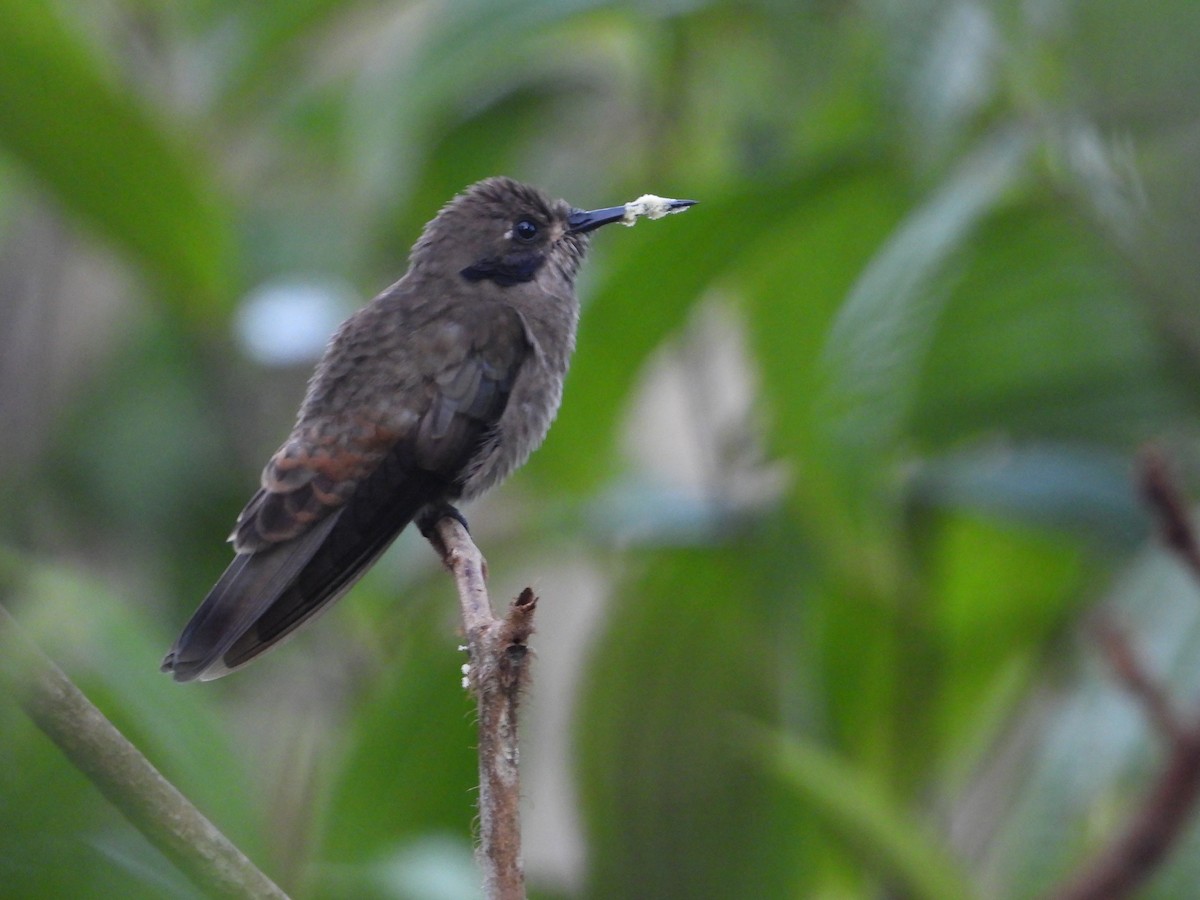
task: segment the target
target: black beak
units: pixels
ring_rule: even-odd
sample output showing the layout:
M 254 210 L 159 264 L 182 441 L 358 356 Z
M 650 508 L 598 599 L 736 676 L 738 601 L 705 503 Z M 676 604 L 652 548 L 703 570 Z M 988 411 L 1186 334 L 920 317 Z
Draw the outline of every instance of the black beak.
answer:
M 568 217 L 569 233 L 583 234 L 605 225 L 625 220 L 627 212 L 625 206 L 619 206 L 588 211 L 574 210 Z M 669 206 L 669 211 L 674 212 L 694 205 L 696 201 L 688 200 L 672 200 Z

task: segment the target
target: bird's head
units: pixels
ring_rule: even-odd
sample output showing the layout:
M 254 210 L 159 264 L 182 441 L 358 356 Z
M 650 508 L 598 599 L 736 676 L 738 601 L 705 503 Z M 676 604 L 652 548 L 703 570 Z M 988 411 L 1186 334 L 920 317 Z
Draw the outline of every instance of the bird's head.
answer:
M 560 284 L 569 290 L 588 247 L 588 233 L 604 225 L 620 221 L 632 224 L 632 216 L 645 213 L 629 212 L 628 205 L 588 211 L 573 208 L 563 200 L 553 200 L 539 190 L 506 177 L 494 177 L 476 183 L 450 201 L 428 225 L 412 252 L 412 268 L 443 277 L 455 277 L 467 282 L 504 288 L 540 280 L 550 289 Z M 691 205 L 691 201 L 664 201 L 673 204 Z

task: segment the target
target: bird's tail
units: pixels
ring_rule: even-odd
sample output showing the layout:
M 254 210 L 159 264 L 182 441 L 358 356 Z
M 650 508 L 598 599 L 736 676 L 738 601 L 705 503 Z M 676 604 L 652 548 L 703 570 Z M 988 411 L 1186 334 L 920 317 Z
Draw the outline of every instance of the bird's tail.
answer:
M 314 618 L 347 591 L 432 498 L 445 493 L 446 483 L 435 475 L 408 471 L 404 491 L 380 503 L 368 480 L 348 504 L 315 524 L 308 532 L 266 549 L 237 556 L 202 603 L 162 663 L 162 671 L 171 672 L 176 681 L 211 680 L 240 667 L 289 636 L 300 625 Z

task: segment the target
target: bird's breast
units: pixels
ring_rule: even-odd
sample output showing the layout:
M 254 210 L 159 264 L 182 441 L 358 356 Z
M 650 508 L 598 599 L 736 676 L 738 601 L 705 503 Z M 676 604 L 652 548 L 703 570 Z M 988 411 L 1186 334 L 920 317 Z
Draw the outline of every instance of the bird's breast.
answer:
M 505 410 L 493 431 L 468 469 L 470 473 L 463 484 L 462 500 L 470 500 L 496 485 L 524 463 L 543 441 L 560 406 L 565 371 L 554 371 L 532 362 L 519 374 Z
M 470 500 L 497 484 L 525 462 L 544 440 L 560 406 L 569 360 L 574 349 L 579 307 L 571 291 L 565 297 L 556 293 L 544 295 L 547 301 L 530 308 L 520 309 L 532 351 L 519 371 L 505 409 L 493 431 L 469 468 L 470 473 L 463 483 L 462 499 Z

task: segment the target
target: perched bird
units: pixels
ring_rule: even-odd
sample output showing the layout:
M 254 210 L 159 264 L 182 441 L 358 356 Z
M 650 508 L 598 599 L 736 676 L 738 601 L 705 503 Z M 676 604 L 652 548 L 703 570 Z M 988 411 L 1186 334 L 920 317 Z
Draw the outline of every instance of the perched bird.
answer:
M 283 639 L 346 592 L 411 521 L 427 533 L 442 515 L 458 515 L 450 503 L 474 498 L 506 477 L 540 445 L 559 406 L 580 312 L 573 283 L 588 246 L 587 232 L 616 221 L 632 225 L 639 215 L 655 218 L 692 206 L 692 202 L 647 196 L 623 206 L 584 212 L 509 178 L 491 178 L 473 185 L 448 203 L 426 227 L 411 252 L 408 273 L 339 326 L 311 378 L 294 430 L 264 468 L 260 488 L 240 514 L 230 540 L 237 555 L 191 619 L 161 665 L 178 681 L 215 679 L 243 665 Z

